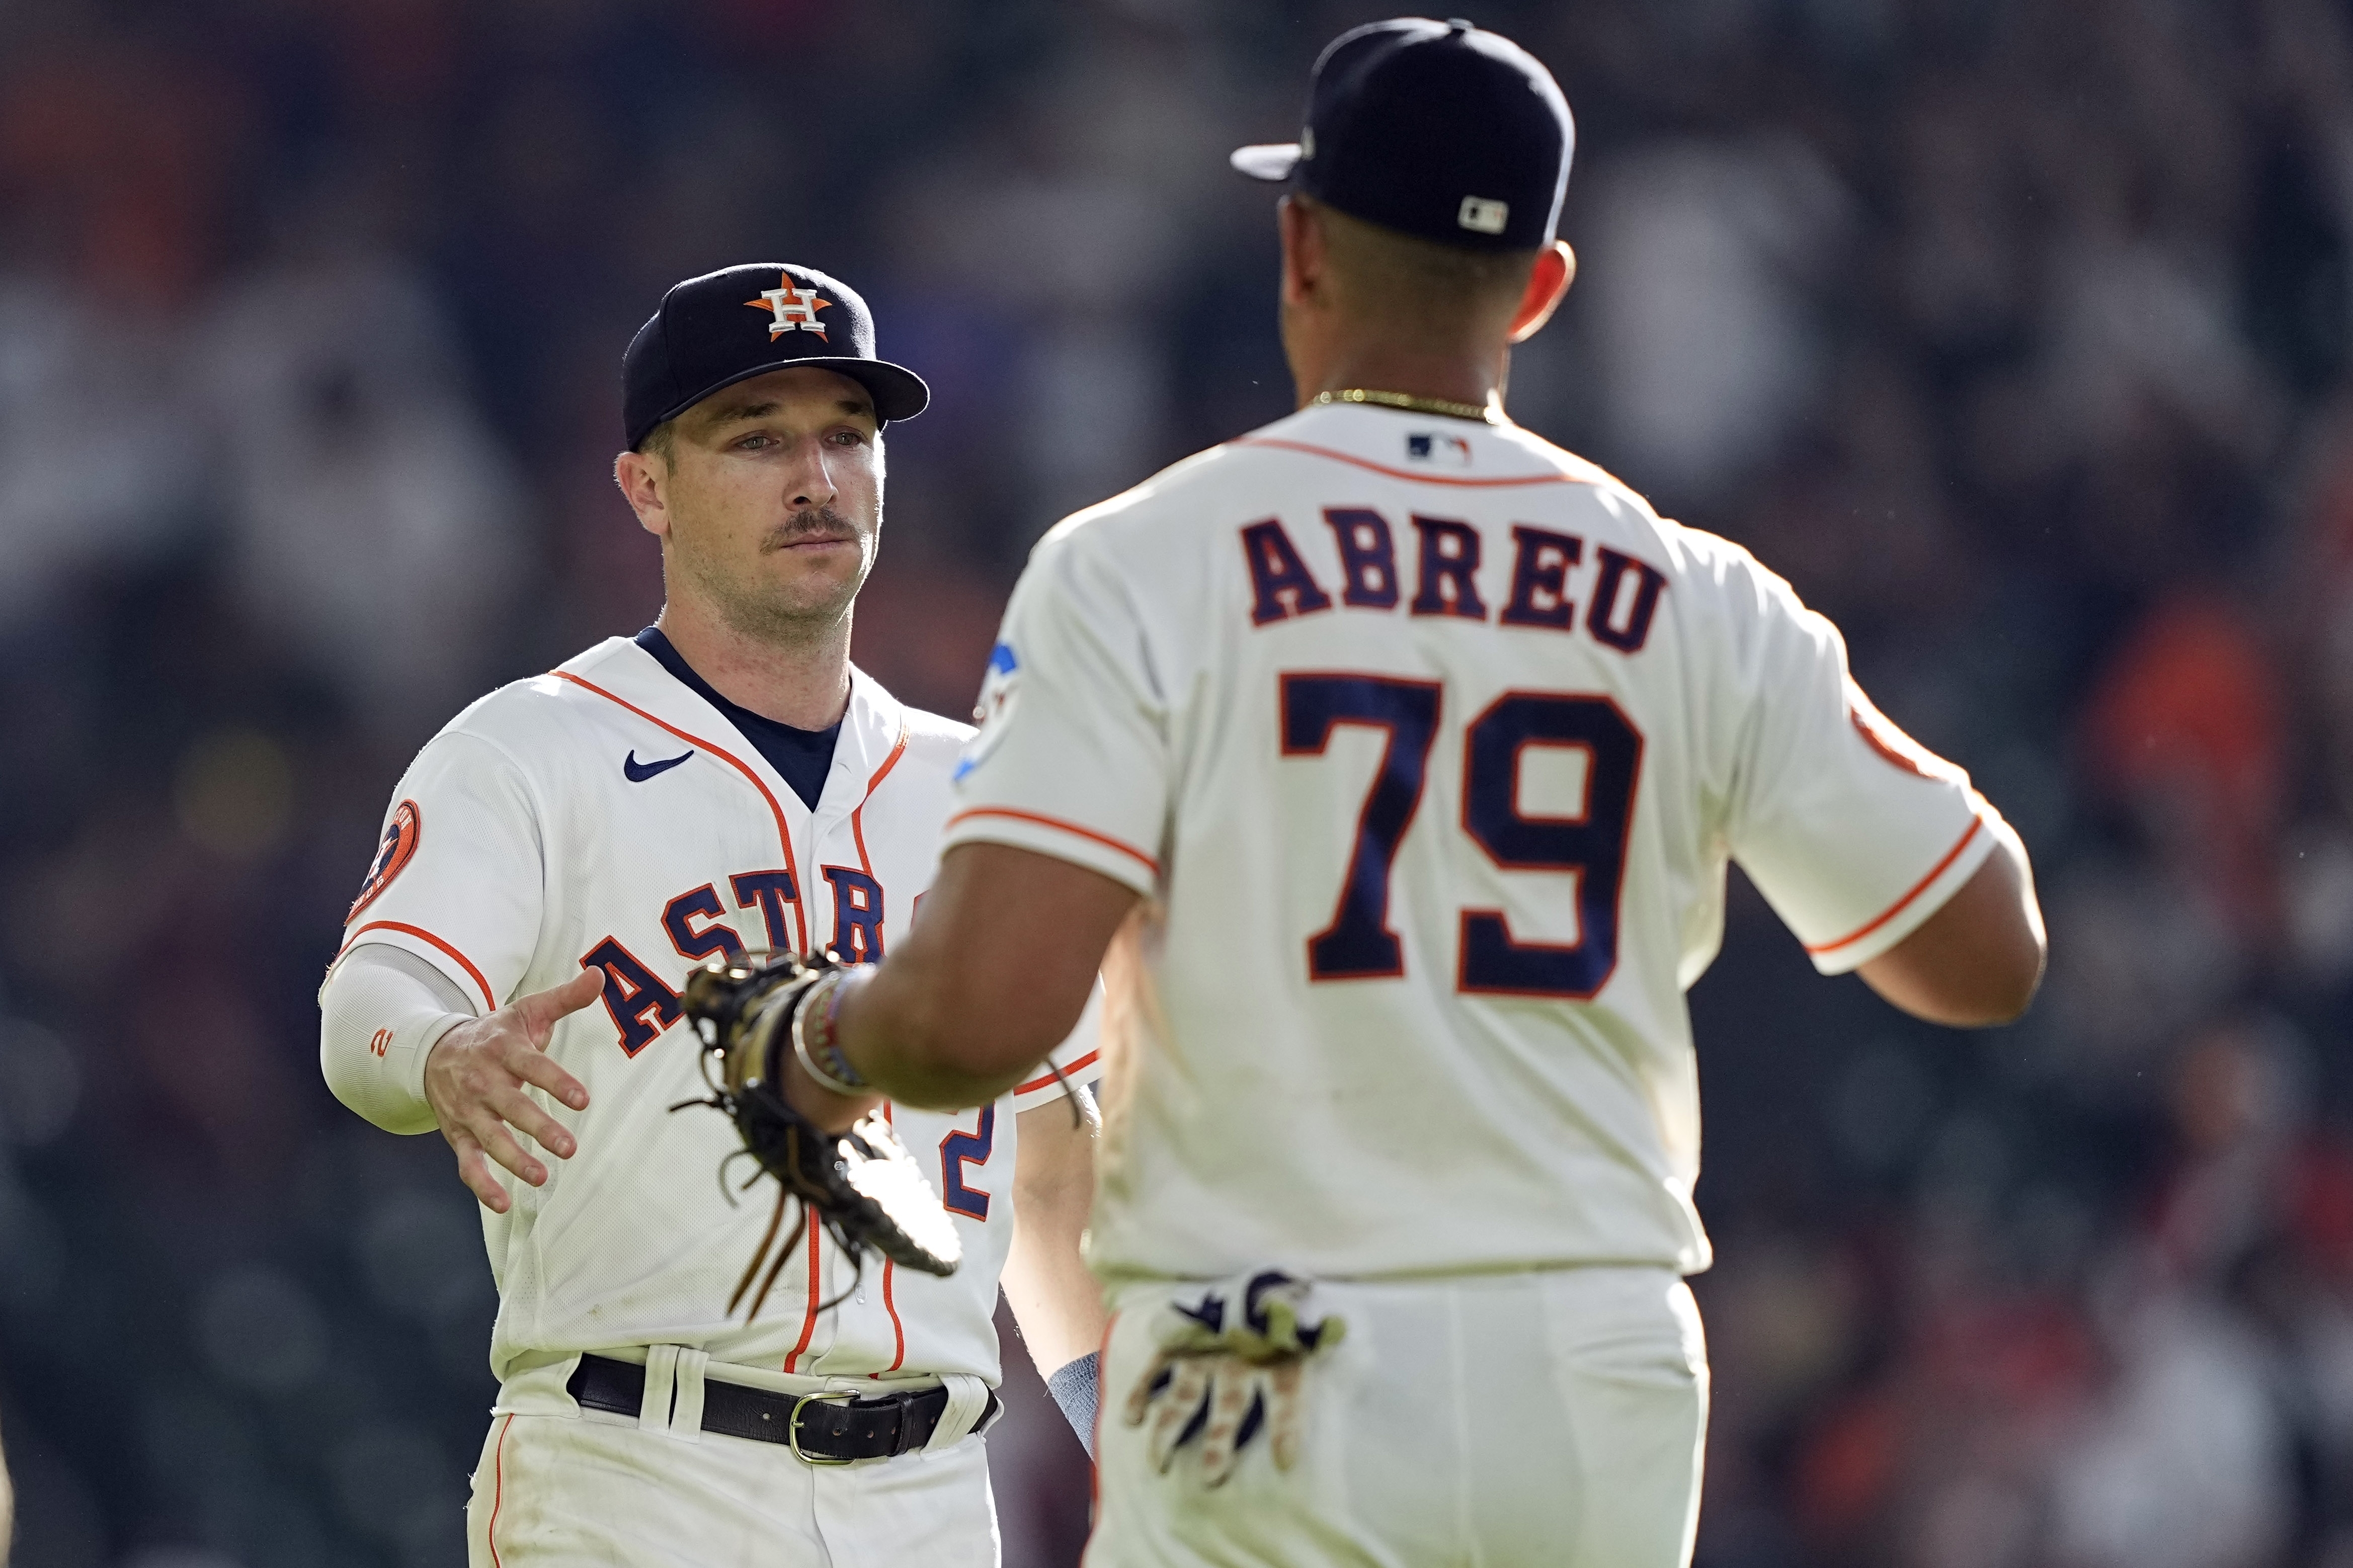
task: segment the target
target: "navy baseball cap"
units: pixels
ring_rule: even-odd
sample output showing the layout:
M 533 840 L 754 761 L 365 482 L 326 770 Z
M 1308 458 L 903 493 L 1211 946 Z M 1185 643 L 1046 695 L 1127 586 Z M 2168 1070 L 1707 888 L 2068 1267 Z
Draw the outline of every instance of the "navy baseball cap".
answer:
M 1236 170 L 1265 182 L 1293 179 L 1303 193 L 1364 221 L 1444 244 L 1477 250 L 1539 249 L 1553 240 L 1573 153 L 1575 127 L 1565 98 L 1547 68 L 1510 40 L 1465 22 L 1408 17 L 1370 24 L 1345 33 L 1325 48 L 1314 67 L 1305 127 L 1298 142 L 1246 146 L 1230 155 Z
M 626 352 L 623 369 L 625 444 L 634 451 L 657 426 L 729 384 L 771 371 L 800 365 L 830 370 L 860 382 L 871 395 L 881 422 L 911 418 L 928 405 L 928 387 L 913 372 L 876 358 L 871 314 L 862 298 L 847 285 L 822 272 L 786 263 L 738 265 L 680 282 L 668 290 L 655 314 L 638 330 Z

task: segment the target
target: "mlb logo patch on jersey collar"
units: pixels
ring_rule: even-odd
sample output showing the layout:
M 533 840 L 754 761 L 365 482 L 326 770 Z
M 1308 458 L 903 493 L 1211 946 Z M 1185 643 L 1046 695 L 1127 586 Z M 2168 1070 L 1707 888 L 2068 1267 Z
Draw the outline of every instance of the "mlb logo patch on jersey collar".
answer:
M 1406 436 L 1406 452 L 1408 460 L 1434 466 L 1458 468 L 1471 467 L 1473 450 L 1468 439 L 1459 436 L 1431 432 L 1412 432 Z

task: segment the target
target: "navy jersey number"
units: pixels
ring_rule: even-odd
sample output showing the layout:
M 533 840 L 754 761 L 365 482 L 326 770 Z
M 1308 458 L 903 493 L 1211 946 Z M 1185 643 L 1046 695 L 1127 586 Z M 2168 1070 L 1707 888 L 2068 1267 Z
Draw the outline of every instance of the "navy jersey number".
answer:
M 1439 685 L 1365 675 L 1285 675 L 1282 680 L 1282 748 L 1284 755 L 1321 755 L 1335 726 L 1353 723 L 1387 730 L 1380 766 L 1360 812 L 1356 839 L 1333 921 L 1308 941 L 1310 975 L 1319 981 L 1399 975 L 1403 973 L 1402 944 L 1388 925 L 1389 887 L 1395 857 L 1419 803 L 1440 707 Z
M 1576 878 L 1579 939 L 1569 945 L 1515 941 L 1501 910 L 1461 911 L 1458 991 L 1588 1000 L 1604 986 L 1617 963 L 1620 901 L 1643 742 L 1641 734 L 1608 698 L 1577 694 L 1514 692 L 1499 699 L 1467 730 L 1463 765 L 1463 828 L 1502 870 L 1573 874 Z M 1388 922 L 1391 875 L 1398 851 L 1419 807 L 1441 708 L 1438 684 L 1363 675 L 1293 674 L 1281 678 L 1283 754 L 1321 755 L 1335 727 L 1353 722 L 1388 731 L 1381 762 L 1359 815 L 1355 843 L 1332 923 L 1308 940 L 1308 974 L 1315 982 L 1398 976 L 1405 973 L 1401 942 Z M 1574 817 L 1529 816 L 1516 800 L 1521 755 L 1531 745 L 1582 750 L 1587 764 L 1584 809 Z
M 965 1179 L 965 1166 L 986 1164 L 993 1152 L 996 1109 L 993 1103 L 980 1108 L 976 1132 L 951 1131 L 941 1142 L 943 1206 L 950 1211 L 981 1222 L 988 1219 L 990 1193 L 969 1185 Z
M 1607 983 L 1617 961 L 1620 899 L 1643 739 L 1612 702 L 1599 697 L 1511 692 L 1497 700 L 1467 731 L 1464 764 L 1464 827 L 1500 869 L 1576 873 L 1579 939 L 1569 946 L 1517 942 L 1502 911 L 1464 910 L 1461 914 L 1459 990 L 1588 1000 Z M 1583 750 L 1588 761 L 1584 810 L 1576 817 L 1531 817 L 1521 814 L 1516 798 L 1521 753 L 1532 744 Z

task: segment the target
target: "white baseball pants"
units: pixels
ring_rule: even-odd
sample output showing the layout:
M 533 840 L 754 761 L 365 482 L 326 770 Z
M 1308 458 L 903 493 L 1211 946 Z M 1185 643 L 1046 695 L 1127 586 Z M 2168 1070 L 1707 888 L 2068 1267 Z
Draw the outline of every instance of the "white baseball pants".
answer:
M 1347 1325 L 1342 1343 L 1307 1363 L 1294 1467 L 1279 1471 L 1262 1435 L 1247 1445 L 1223 1484 L 1206 1486 L 1188 1445 L 1165 1474 L 1150 1462 L 1147 1424 L 1130 1427 L 1122 1417 L 1133 1387 L 1151 1369 L 1164 1306 L 1198 1298 L 1202 1288 L 1152 1282 L 1119 1288 L 1103 1369 L 1097 1512 L 1084 1568 L 1687 1568 L 1696 1521 L 1709 1382 L 1697 1307 L 1681 1279 L 1665 1268 L 1584 1268 L 1410 1282 L 1316 1282 L 1308 1315 L 1336 1314 Z
M 585 1564 L 664 1564 L 668 1568 L 859 1568 L 871 1564 L 920 1563 L 945 1568 L 998 1568 L 998 1541 L 984 1438 L 971 1436 L 944 1449 L 837 1466 L 808 1465 L 783 1446 L 705 1433 L 688 1438 L 610 1414 L 586 1410 L 577 1415 L 504 1413 L 494 1417 L 474 1478 L 467 1518 L 470 1568 L 576 1568 Z

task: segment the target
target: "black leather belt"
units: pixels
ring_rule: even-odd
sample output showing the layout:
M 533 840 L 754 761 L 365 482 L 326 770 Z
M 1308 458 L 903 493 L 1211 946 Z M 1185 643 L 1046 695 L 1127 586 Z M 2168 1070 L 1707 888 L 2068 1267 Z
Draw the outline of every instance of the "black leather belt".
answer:
M 815 1463 L 843 1463 L 904 1454 L 927 1444 L 946 1411 L 950 1392 L 944 1386 L 912 1393 L 855 1398 L 844 1394 L 794 1395 L 706 1378 L 701 1428 L 705 1432 L 788 1446 L 801 1458 Z M 581 1406 L 635 1417 L 642 1412 L 646 1375 L 643 1365 L 586 1353 L 565 1386 Z M 986 1424 L 999 1405 L 992 1392 L 975 1430 Z

